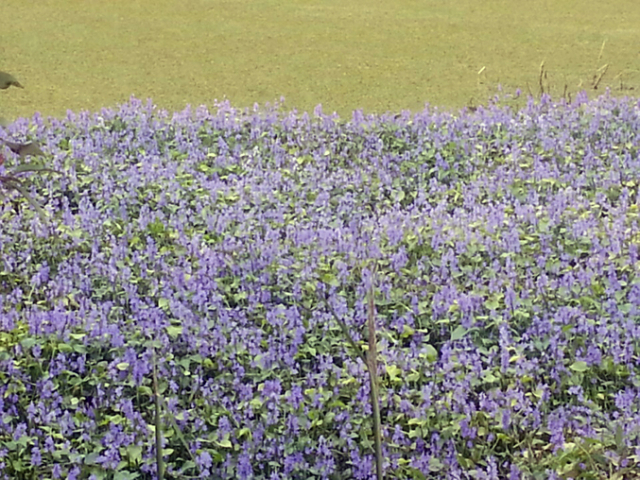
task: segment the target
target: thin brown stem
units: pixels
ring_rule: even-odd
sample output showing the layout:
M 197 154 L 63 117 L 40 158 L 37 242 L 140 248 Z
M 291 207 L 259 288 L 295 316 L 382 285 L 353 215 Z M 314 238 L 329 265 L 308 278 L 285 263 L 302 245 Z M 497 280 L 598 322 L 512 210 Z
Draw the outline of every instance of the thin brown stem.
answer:
M 374 440 L 376 457 L 376 471 L 378 480 L 383 480 L 383 462 L 381 430 L 381 423 L 379 405 L 379 393 L 377 373 L 377 348 L 375 318 L 374 289 L 372 284 L 368 296 L 368 314 L 367 318 L 368 336 L 368 369 L 370 378 L 371 390 L 371 401 L 373 417 Z

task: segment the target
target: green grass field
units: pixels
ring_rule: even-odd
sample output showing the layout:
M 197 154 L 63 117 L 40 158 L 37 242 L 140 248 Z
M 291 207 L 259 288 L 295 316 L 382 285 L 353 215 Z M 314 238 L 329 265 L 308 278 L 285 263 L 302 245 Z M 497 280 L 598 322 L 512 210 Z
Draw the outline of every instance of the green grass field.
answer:
M 68 110 L 94 110 L 126 101 L 132 94 L 141 99 L 152 98 L 157 105 L 170 110 L 181 110 L 188 102 L 194 106 L 228 98 L 234 106 L 244 107 L 286 98 L 285 107 L 311 111 L 316 104 L 347 117 L 357 107 L 369 112 L 421 110 L 425 103 L 454 108 L 483 103 L 494 94 L 499 83 L 509 92 L 519 87 L 538 96 L 541 62 L 545 62 L 544 88 L 555 96 L 587 89 L 592 96 L 610 87 L 614 94 L 636 95 L 640 87 L 640 3 L 628 0 L 616 2 L 556 0 L 505 1 L 460 0 L 456 1 L 306 0 L 192 0 L 184 2 L 161 0 L 113 0 L 108 2 L 3 0 L 0 6 L 0 69 L 14 74 L 27 88 L 0 97 L 0 114 L 10 119 L 39 112 L 60 117 Z M 591 87 L 607 66 L 596 91 Z

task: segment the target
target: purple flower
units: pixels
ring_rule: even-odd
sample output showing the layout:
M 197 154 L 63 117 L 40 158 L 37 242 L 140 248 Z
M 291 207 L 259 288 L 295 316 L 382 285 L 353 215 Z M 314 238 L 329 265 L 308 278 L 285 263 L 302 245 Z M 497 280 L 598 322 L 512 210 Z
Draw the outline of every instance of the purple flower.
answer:
M 34 466 L 40 466 L 42 463 L 42 458 L 40 450 L 38 447 L 33 447 L 31 450 L 31 464 Z

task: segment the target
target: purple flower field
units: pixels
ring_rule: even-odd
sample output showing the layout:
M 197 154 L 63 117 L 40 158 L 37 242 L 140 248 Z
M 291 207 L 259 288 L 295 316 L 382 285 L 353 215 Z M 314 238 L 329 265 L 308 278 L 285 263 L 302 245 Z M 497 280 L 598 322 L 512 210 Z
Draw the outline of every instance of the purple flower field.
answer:
M 60 175 L 31 177 L 31 193 L 51 217 L 45 225 L 21 196 L 5 191 L 0 207 L 0 478 L 155 479 L 153 352 L 157 347 L 160 390 L 170 410 L 163 418 L 165 478 L 268 479 L 372 479 L 376 477 L 367 369 L 348 343 L 328 306 L 347 324 L 363 352 L 366 342 L 366 292 L 373 281 L 376 291 L 381 413 L 386 479 L 625 479 L 640 475 L 640 195 L 640 100 L 603 97 L 590 101 L 583 94 L 570 105 L 554 103 L 548 96 L 519 110 L 500 103 L 455 116 L 427 108 L 420 114 L 365 116 L 356 111 L 348 122 L 316 110 L 312 115 L 281 111 L 279 106 L 243 111 L 218 103 L 215 114 L 202 107 L 172 115 L 134 99 L 116 110 L 68 115 L 64 120 L 22 119 L 3 132 L 7 139 L 37 139 Z M 19 161 L 7 153 L 7 169 Z

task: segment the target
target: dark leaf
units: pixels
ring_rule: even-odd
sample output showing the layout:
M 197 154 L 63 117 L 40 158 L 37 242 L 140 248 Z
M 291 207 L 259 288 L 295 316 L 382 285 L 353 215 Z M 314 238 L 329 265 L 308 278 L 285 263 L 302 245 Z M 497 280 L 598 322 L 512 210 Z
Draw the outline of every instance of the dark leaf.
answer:
M 28 163 L 22 164 L 18 166 L 10 172 L 14 174 L 25 172 L 48 172 L 62 174 L 61 172 L 51 169 L 40 164 L 34 163 Z
M 20 88 L 24 88 L 11 74 L 4 72 L 0 72 L 0 89 L 6 89 L 10 87 L 10 86 L 14 86 Z
M 29 155 L 36 156 L 44 156 L 44 152 L 40 148 L 38 142 L 33 142 L 26 144 L 20 144 L 7 141 L 3 141 L 9 148 L 13 153 L 18 154 L 21 158 Z
M 16 184 L 11 187 L 16 190 L 25 198 L 36 211 L 41 218 L 43 222 L 47 222 L 47 217 L 45 212 L 37 201 L 34 200 L 20 184 Z

